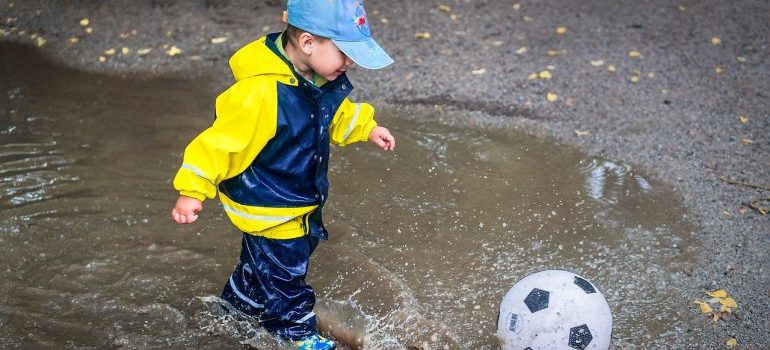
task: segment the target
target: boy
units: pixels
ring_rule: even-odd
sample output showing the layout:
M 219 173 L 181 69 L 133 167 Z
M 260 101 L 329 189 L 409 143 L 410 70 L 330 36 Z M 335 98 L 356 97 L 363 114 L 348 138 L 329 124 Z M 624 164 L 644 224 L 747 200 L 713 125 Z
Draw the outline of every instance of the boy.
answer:
M 372 38 L 362 0 L 288 0 L 287 29 L 282 33 L 273 33 L 247 45 L 233 55 L 230 63 L 236 82 L 216 99 L 216 121 L 190 143 L 185 151 L 183 163 L 174 180 L 174 187 L 181 193 L 171 214 L 180 225 L 196 221 L 205 198 L 213 198 L 217 193 L 232 223 L 243 232 L 240 262 L 223 289 L 222 297 L 242 312 L 258 318 L 261 325 L 297 349 L 335 349 L 335 343 L 318 335 L 313 307 L 315 303 L 314 291 L 305 282 L 309 259 L 319 240 L 328 238 L 320 215 L 328 193 L 327 173 L 330 141 L 338 146 L 368 140 L 384 150 L 393 150 L 396 142 L 388 130 L 375 124 L 373 107 L 364 103 L 352 103 L 346 97 L 353 88 L 344 72 L 354 63 L 369 69 L 383 68 L 394 61 Z

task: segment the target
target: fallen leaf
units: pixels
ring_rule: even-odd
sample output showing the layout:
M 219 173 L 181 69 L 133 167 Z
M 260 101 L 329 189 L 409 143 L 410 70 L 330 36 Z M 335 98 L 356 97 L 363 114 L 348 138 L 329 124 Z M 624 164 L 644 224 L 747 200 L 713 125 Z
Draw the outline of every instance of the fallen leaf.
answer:
M 93 33 L 93 28 L 89 27 L 88 26 L 85 30 L 86 34 L 90 34 L 89 35 Z
M 494 45 L 492 46 L 496 46 L 497 47 L 502 46 L 503 42 L 501 41 L 495 41 L 491 43 Z
M 687 8 L 684 6 L 680 5 L 679 7 L 678 5 L 678 9 L 681 11 L 686 11 Z
M 68 42 L 71 44 L 77 44 L 79 42 L 79 38 L 73 36 L 68 39 Z
M 485 68 L 481 68 L 472 71 L 470 72 L 474 75 L 482 75 L 486 73 L 486 69 Z
M 715 72 L 717 75 L 721 75 L 723 73 L 723 69 L 721 67 L 717 67 L 715 68 Z
M 726 346 L 731 347 L 733 347 L 737 345 L 737 340 L 735 338 L 731 338 L 726 341 Z
M 574 131 L 577 137 L 588 136 L 592 135 L 591 134 L 590 131 L 583 131 L 575 129 Z
M 647 75 L 649 79 L 653 79 L 655 77 L 655 73 L 653 72 L 649 72 Z
M 389 23 L 388 19 L 383 17 L 383 18 L 380 19 L 380 22 L 383 24 L 387 24 Z
M 462 15 L 456 14 L 451 14 L 450 17 L 451 20 L 455 21 L 462 17 Z
M 721 305 L 720 308 L 720 312 L 725 313 L 731 313 L 733 309 L 725 305 Z
M 431 37 L 430 33 L 428 32 L 419 32 L 415 34 L 415 37 L 419 39 L 430 39 Z
M 449 13 L 451 11 L 451 7 L 450 7 L 446 5 L 439 5 L 439 10 L 440 10 L 444 12 Z
M 719 301 L 721 305 L 725 306 L 729 308 L 737 308 L 737 303 L 734 299 L 730 297 L 727 297 Z
M 130 53 L 130 49 L 128 47 L 124 47 L 121 49 L 121 53 L 124 55 L 126 55 Z
M 143 56 L 149 54 L 152 50 L 152 48 L 143 48 L 136 51 L 139 56 Z
M 698 300 L 695 300 L 694 303 L 695 304 L 699 305 L 701 313 L 703 314 L 707 314 L 713 311 L 713 310 L 708 304 L 708 303 Z
M 90 20 L 88 18 L 84 18 L 79 21 L 79 24 L 84 27 L 88 27 L 90 23 Z
M 528 16 L 524 16 L 523 18 L 525 22 L 532 22 L 533 20 L 534 19 Z
M 628 56 L 631 58 L 641 58 L 641 53 L 638 51 L 633 50 L 628 52 Z
M 605 64 L 603 60 L 593 60 L 589 62 L 591 63 L 590 64 L 595 67 L 599 67 Z
M 116 51 L 114 48 L 111 48 L 104 51 L 104 53 L 105 55 L 110 56 L 114 55 Z
M 747 138 L 743 138 L 741 141 L 742 143 L 747 145 L 751 145 L 755 144 L 755 141 L 752 140 Z
M 123 39 L 127 39 L 131 34 L 127 32 L 125 32 L 120 34 L 119 33 L 119 38 Z
M 171 46 L 171 48 L 166 51 L 166 54 L 172 57 L 182 54 L 183 52 L 182 50 L 175 46 Z
M 226 42 L 228 39 L 228 37 L 215 37 L 217 38 L 212 38 L 211 41 L 212 44 L 220 44 Z
M 745 116 L 740 116 L 739 119 L 742 124 L 747 124 L 749 120 L 749 118 Z
M 550 102 L 554 102 L 558 100 L 558 96 L 556 93 L 548 92 L 546 95 L 546 99 Z
M 554 70 L 555 68 L 555 66 L 553 65 L 548 65 L 545 67 L 549 70 Z
M 558 54 L 558 52 L 554 50 L 549 50 L 548 52 L 547 50 L 547 55 L 553 57 L 553 56 L 557 56 Z
M 35 39 L 37 47 L 42 47 L 47 42 L 46 39 L 45 39 L 41 37 L 36 37 Z
M 552 76 L 551 72 L 547 70 L 544 70 L 538 73 L 538 77 L 545 80 L 548 80 L 552 78 Z
M 630 81 L 635 84 L 636 83 L 640 80 L 640 77 L 637 75 L 633 75 L 630 77 Z
M 533 73 L 529 75 L 527 79 L 530 80 L 534 80 L 538 78 L 538 74 L 537 73 Z
M 616 67 L 613 65 L 609 65 L 607 68 L 608 72 L 613 73 L 613 74 L 616 73 Z
M 521 4 L 519 3 L 515 3 L 514 5 L 513 3 L 513 8 L 515 11 L 519 11 L 521 8 Z
M 747 58 L 743 56 L 737 56 L 736 59 L 738 62 L 745 63 L 747 60 Z
M 560 26 L 561 27 L 557 27 L 556 32 L 557 34 L 562 35 L 566 33 L 567 31 L 566 27 Z
M 728 296 L 727 292 L 723 289 L 713 291 L 704 293 L 707 295 L 714 298 L 724 298 Z
M 715 36 L 711 38 L 711 41 L 712 45 L 717 45 L 721 44 L 721 39 L 717 36 Z
M 99 56 L 98 59 L 99 62 L 104 62 L 106 61 L 106 57 L 102 56 Z

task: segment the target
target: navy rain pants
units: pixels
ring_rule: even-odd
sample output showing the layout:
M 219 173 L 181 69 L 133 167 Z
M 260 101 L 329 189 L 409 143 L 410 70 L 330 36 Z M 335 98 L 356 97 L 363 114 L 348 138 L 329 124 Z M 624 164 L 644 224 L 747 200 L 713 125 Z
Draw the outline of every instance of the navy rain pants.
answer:
M 268 331 L 284 339 L 297 340 L 317 333 L 316 318 L 313 312 L 315 301 L 314 291 L 305 281 L 310 257 L 319 242 L 318 238 L 310 236 L 281 240 L 243 234 L 241 255 L 239 263 L 224 288 L 222 298 L 232 304 L 236 309 L 258 319 L 260 324 Z

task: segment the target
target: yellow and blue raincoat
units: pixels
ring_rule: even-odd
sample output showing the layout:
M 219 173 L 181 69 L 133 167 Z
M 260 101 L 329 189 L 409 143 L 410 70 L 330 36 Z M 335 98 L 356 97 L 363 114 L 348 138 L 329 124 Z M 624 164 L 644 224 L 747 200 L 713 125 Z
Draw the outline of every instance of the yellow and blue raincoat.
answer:
M 319 87 L 297 74 L 275 43 L 279 33 L 274 33 L 248 44 L 233 55 L 229 62 L 236 82 L 216 98 L 216 118 L 213 124 L 194 139 L 186 148 L 183 163 L 174 180 L 174 186 L 182 195 L 204 200 L 218 195 L 230 220 L 239 230 L 252 235 L 275 239 L 292 239 L 308 234 L 325 240 L 328 236 L 321 219 L 321 209 L 327 198 L 329 184 L 327 174 L 330 143 L 341 146 L 368 139 L 369 132 L 376 126 L 373 107 L 365 103 L 353 103 L 346 98 L 353 88 L 345 74 Z

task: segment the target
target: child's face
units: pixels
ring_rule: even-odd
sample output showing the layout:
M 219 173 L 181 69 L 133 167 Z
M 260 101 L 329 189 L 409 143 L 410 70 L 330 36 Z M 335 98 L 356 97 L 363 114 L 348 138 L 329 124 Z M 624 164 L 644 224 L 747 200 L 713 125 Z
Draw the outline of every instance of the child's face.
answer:
M 331 40 L 316 40 L 313 44 L 312 54 L 310 55 L 308 64 L 313 71 L 328 81 L 332 81 L 347 70 L 354 62 L 338 49 Z

